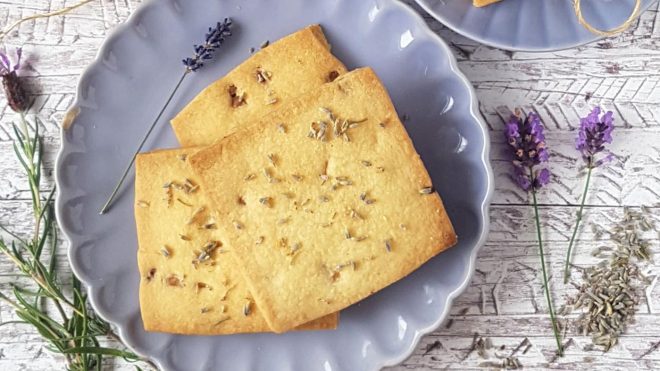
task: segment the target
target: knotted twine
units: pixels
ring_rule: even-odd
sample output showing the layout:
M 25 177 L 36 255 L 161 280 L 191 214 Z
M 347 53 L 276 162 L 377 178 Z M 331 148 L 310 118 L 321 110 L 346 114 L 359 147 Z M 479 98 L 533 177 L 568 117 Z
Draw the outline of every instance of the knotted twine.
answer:
M 574 10 L 580 24 L 588 30 L 594 34 L 606 37 L 607 36 L 612 36 L 620 33 L 626 30 L 635 20 L 638 17 L 641 5 L 641 0 L 636 0 L 634 8 L 632 12 L 628 18 L 620 25 L 616 27 L 609 30 L 601 30 L 594 27 L 585 20 L 582 13 L 581 6 L 581 0 L 574 0 Z

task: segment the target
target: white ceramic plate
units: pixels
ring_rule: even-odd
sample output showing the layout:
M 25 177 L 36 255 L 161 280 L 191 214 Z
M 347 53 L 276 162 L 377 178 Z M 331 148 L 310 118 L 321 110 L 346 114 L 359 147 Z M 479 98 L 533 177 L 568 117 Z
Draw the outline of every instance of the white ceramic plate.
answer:
M 439 326 L 448 311 L 452 300 L 466 286 L 474 268 L 474 260 L 487 232 L 487 209 L 492 187 L 492 174 L 487 160 L 489 143 L 483 123 L 478 119 L 474 94 L 444 42 L 431 32 L 415 12 L 395 0 L 294 0 L 278 1 L 256 0 L 155 0 L 147 2 L 105 42 L 96 60 L 80 79 L 77 99 L 72 112 L 79 112 L 69 127 L 62 130 L 62 146 L 56 166 L 58 218 L 71 244 L 69 257 L 75 272 L 87 286 L 92 305 L 102 317 L 118 326 L 120 336 L 132 349 L 151 358 L 167 370 L 371 370 L 401 362 L 412 352 L 420 337 Z M 406 279 L 343 311 L 338 330 L 226 336 L 185 336 L 144 332 L 138 304 L 139 275 L 136 260 L 137 247 L 133 213 L 133 178 L 129 178 L 111 212 L 101 217 L 98 212 L 150 122 L 154 118 L 183 70 L 180 60 L 191 53 L 193 43 L 199 43 L 209 25 L 229 16 L 235 21 L 235 34 L 222 48 L 216 60 L 187 79 L 148 144 L 149 149 L 177 146 L 167 121 L 207 85 L 247 58 L 251 47 L 257 47 L 265 40 L 275 40 L 308 24 L 321 23 L 337 55 L 350 67 L 371 65 L 386 84 L 400 114 L 410 117 L 405 124 L 443 199 L 456 228 L 461 243 L 432 260 Z

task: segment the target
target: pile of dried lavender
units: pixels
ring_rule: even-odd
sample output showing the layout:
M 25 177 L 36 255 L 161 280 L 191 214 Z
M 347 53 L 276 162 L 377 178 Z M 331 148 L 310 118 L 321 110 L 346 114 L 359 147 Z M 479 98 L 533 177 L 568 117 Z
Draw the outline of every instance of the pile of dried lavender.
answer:
M 591 335 L 593 343 L 599 346 L 603 346 L 606 351 L 616 344 L 620 335 L 625 331 L 627 325 L 631 323 L 645 289 L 652 281 L 643 275 L 641 271 L 650 261 L 649 243 L 642 239 L 642 233 L 655 228 L 648 217 L 650 213 L 645 207 L 636 212 L 625 207 L 623 221 L 609 232 L 616 245 L 614 248 L 606 247 L 599 247 L 592 255 L 604 258 L 597 266 L 583 270 L 583 281 L 581 285 L 576 285 L 579 291 L 576 298 L 572 302 L 572 306 L 577 309 L 586 307 L 586 311 L 578 318 L 576 324 L 579 332 L 585 335 Z M 596 235 L 601 232 L 597 230 Z

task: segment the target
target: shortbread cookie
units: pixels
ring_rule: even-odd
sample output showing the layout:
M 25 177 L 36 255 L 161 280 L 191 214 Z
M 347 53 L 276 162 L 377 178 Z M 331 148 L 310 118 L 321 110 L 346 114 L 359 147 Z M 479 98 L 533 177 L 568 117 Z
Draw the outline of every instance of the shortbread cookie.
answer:
M 139 244 L 138 261 L 141 276 L 140 291 L 140 307 L 145 330 L 185 334 L 226 334 L 271 331 L 261 314 L 240 274 L 229 256 L 237 252 L 226 245 L 216 228 L 219 221 L 215 219 L 200 185 L 189 166 L 188 157 L 195 149 L 177 149 L 141 154 L 137 157 L 136 170 L 135 214 Z M 299 329 L 330 329 L 336 327 L 338 315 L 333 314 L 303 325 Z
M 176 136 L 183 147 L 207 145 L 233 132 L 244 123 L 252 121 L 277 108 L 298 95 L 314 89 L 346 72 L 344 65 L 331 54 L 329 45 L 319 25 L 313 25 L 287 36 L 257 52 L 225 76 L 208 86 L 171 121 Z
M 219 230 L 225 237 L 224 246 L 234 254 L 258 306 L 274 332 L 281 332 L 344 308 L 406 276 L 432 257 L 455 243 L 456 237 L 448 216 L 425 168 L 397 114 L 384 87 L 371 69 L 363 68 L 351 72 L 284 105 L 277 111 L 190 157 L 191 164 L 215 208 Z

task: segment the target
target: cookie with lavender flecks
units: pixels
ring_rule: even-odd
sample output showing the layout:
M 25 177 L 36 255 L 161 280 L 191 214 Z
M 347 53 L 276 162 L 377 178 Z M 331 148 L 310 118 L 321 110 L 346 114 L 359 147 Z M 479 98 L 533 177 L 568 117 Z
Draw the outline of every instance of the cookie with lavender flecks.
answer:
M 263 117 L 248 128 L 237 132 L 191 156 L 190 161 L 217 213 L 218 229 L 226 239 L 225 246 L 236 253 L 235 258 L 264 317 L 275 332 L 281 332 L 346 307 L 406 276 L 432 257 L 456 243 L 456 236 L 448 216 L 425 168 L 396 112 L 385 88 L 371 69 L 363 68 L 348 73 L 282 106 L 280 110 Z
M 230 256 L 236 251 L 229 249 L 216 229 L 217 220 L 208 204 L 204 191 L 189 165 L 188 156 L 195 152 L 194 148 L 158 151 L 139 155 L 136 162 L 135 213 L 138 242 L 138 264 L 141 276 L 139 292 L 141 315 L 145 330 L 171 333 L 212 335 L 271 331 Z M 335 329 L 338 319 L 338 314 L 332 314 L 303 325 L 297 329 Z
M 329 45 L 319 25 L 312 25 L 283 38 L 259 50 L 225 76 L 208 86 L 191 101 L 171 122 L 177 138 L 183 147 L 208 145 L 240 128 L 243 124 L 259 118 L 297 96 L 335 79 L 346 72 L 345 65 L 331 54 Z

